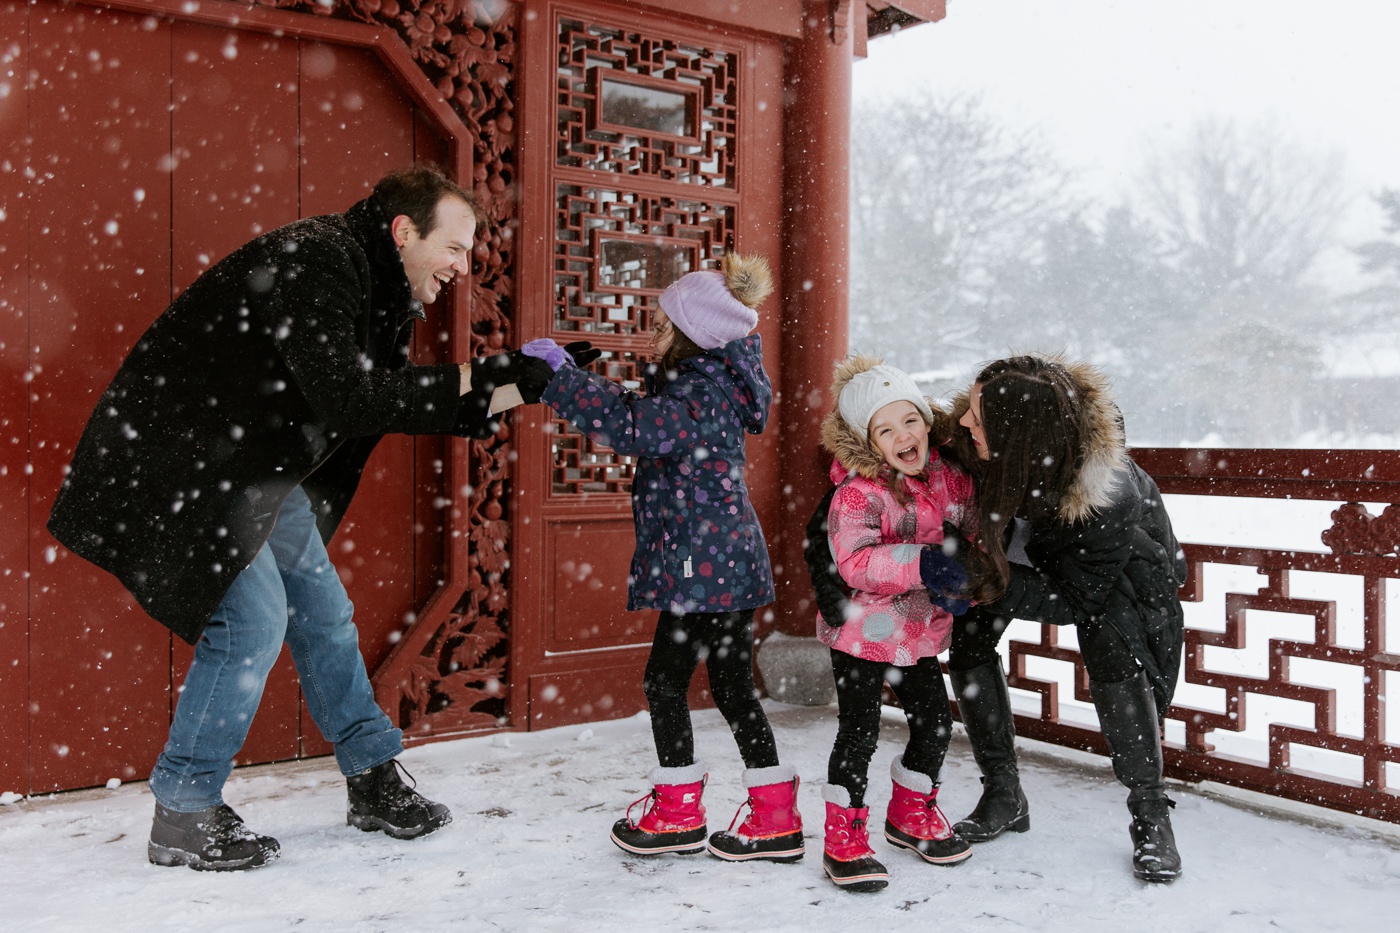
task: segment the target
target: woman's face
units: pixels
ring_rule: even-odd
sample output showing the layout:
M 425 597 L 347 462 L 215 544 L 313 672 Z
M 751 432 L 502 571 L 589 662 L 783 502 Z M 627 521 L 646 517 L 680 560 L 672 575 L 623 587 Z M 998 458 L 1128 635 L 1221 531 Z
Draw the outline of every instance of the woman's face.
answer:
M 927 425 L 917 407 L 911 401 L 901 400 L 887 404 L 876 411 L 869 424 L 869 437 L 875 448 L 892 468 L 905 475 L 917 475 L 923 471 L 927 463 L 929 450 Z
M 987 446 L 985 430 L 982 419 L 981 384 L 973 383 L 970 392 L 970 405 L 968 410 L 959 420 L 959 424 L 968 430 L 979 458 L 983 460 L 989 460 L 990 456 Z

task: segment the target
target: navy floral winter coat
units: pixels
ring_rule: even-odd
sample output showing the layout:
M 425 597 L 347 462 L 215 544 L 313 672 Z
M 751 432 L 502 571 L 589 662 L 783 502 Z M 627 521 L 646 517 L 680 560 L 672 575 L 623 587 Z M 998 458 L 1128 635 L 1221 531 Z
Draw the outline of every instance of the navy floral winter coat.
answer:
M 638 459 L 632 489 L 636 542 L 629 580 L 628 610 L 652 609 L 682 613 L 721 613 L 761 607 L 773 601 L 774 591 L 766 543 L 744 481 L 746 432 L 758 435 L 765 427 L 772 398 L 771 384 L 763 367 L 760 336 L 751 335 L 680 362 L 675 379 L 668 383 L 655 366 L 647 368 L 645 398 L 597 375 L 566 364 L 555 375 L 541 398 L 596 442 Z

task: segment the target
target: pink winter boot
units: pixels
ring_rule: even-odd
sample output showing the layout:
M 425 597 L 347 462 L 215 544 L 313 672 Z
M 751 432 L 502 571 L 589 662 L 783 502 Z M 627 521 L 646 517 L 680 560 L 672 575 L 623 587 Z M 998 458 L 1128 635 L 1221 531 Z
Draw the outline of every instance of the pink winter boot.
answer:
M 937 864 L 955 864 L 968 858 L 972 853 L 971 845 L 955 833 L 936 803 L 937 791 L 930 776 L 904 768 L 900 757 L 892 761 L 893 792 L 888 807 L 884 834 L 891 843 L 914 851 L 926 861 Z
M 648 776 L 653 787 L 649 793 L 629 806 L 627 816 L 615 823 L 611 832 L 611 841 L 626 851 L 642 855 L 670 853 L 681 854 L 696 854 L 704 850 L 707 833 L 706 817 L 702 799 L 707 774 L 701 762 L 677 768 L 656 767 Z M 643 803 L 643 812 L 637 822 L 631 819 L 632 809 Z
M 801 861 L 804 851 L 801 816 L 796 807 L 796 794 L 800 782 L 792 766 L 779 766 L 744 770 L 743 780 L 750 793 L 747 801 L 741 805 L 728 830 L 717 832 L 710 837 L 708 847 L 712 854 L 722 859 L 734 861 L 760 859 L 787 863 Z M 736 833 L 733 827 L 746 804 L 749 808 L 749 814 Z
M 876 859 L 870 846 L 867 827 L 868 807 L 851 808 L 849 790 L 841 786 L 828 784 L 823 792 L 826 810 L 823 868 L 831 880 L 842 889 L 858 892 L 872 892 L 887 887 L 889 876 L 885 866 Z

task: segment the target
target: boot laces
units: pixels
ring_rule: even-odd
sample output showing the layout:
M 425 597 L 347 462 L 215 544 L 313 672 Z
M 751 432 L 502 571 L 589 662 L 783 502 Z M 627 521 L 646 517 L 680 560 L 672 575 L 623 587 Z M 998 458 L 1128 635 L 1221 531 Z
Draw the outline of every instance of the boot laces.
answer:
M 254 840 L 256 836 L 233 809 L 225 804 L 216 807 L 208 819 L 200 824 L 212 841 L 222 841 L 229 842 Z
M 654 787 L 646 794 L 629 805 L 625 816 L 631 829 L 637 829 L 641 820 L 645 818 L 650 809 L 654 809 L 659 798 L 659 792 Z M 641 816 L 636 821 L 632 817 L 632 810 L 639 805 L 643 805 Z M 650 801 L 651 807 L 644 806 Z
M 740 817 L 744 813 L 746 806 L 751 814 L 754 809 L 754 805 L 753 797 L 751 796 L 740 804 L 733 819 L 732 819 L 727 831 L 732 832 Z

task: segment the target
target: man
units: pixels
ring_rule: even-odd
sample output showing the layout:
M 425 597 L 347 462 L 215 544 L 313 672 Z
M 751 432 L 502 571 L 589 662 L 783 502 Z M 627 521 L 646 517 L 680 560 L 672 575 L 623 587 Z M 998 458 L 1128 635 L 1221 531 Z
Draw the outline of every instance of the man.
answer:
M 415 792 L 400 777 L 401 732 L 376 704 L 360 651 L 350 603 L 324 547 L 346 511 L 370 452 L 384 433 L 488 436 L 495 426 L 489 400 L 498 385 L 542 386 L 552 371 L 540 360 L 512 352 L 462 365 L 413 366 L 408 356 L 412 324 L 448 281 L 469 272 L 475 229 L 485 215 L 474 197 L 433 168 L 416 167 L 390 173 L 346 213 L 302 219 L 258 237 L 203 273 L 143 334 L 104 393 L 87 423 L 47 527 L 67 548 L 117 576 L 150 615 L 196 647 L 165 746 L 149 781 L 157 805 L 147 855 L 154 864 L 209 870 L 249 870 L 278 856 L 277 840 L 250 832 L 221 794 L 261 699 L 265 680 L 285 640 L 290 649 L 312 717 L 330 743 L 349 786 L 348 824 L 406 839 L 427 835 L 451 821 L 449 810 Z

